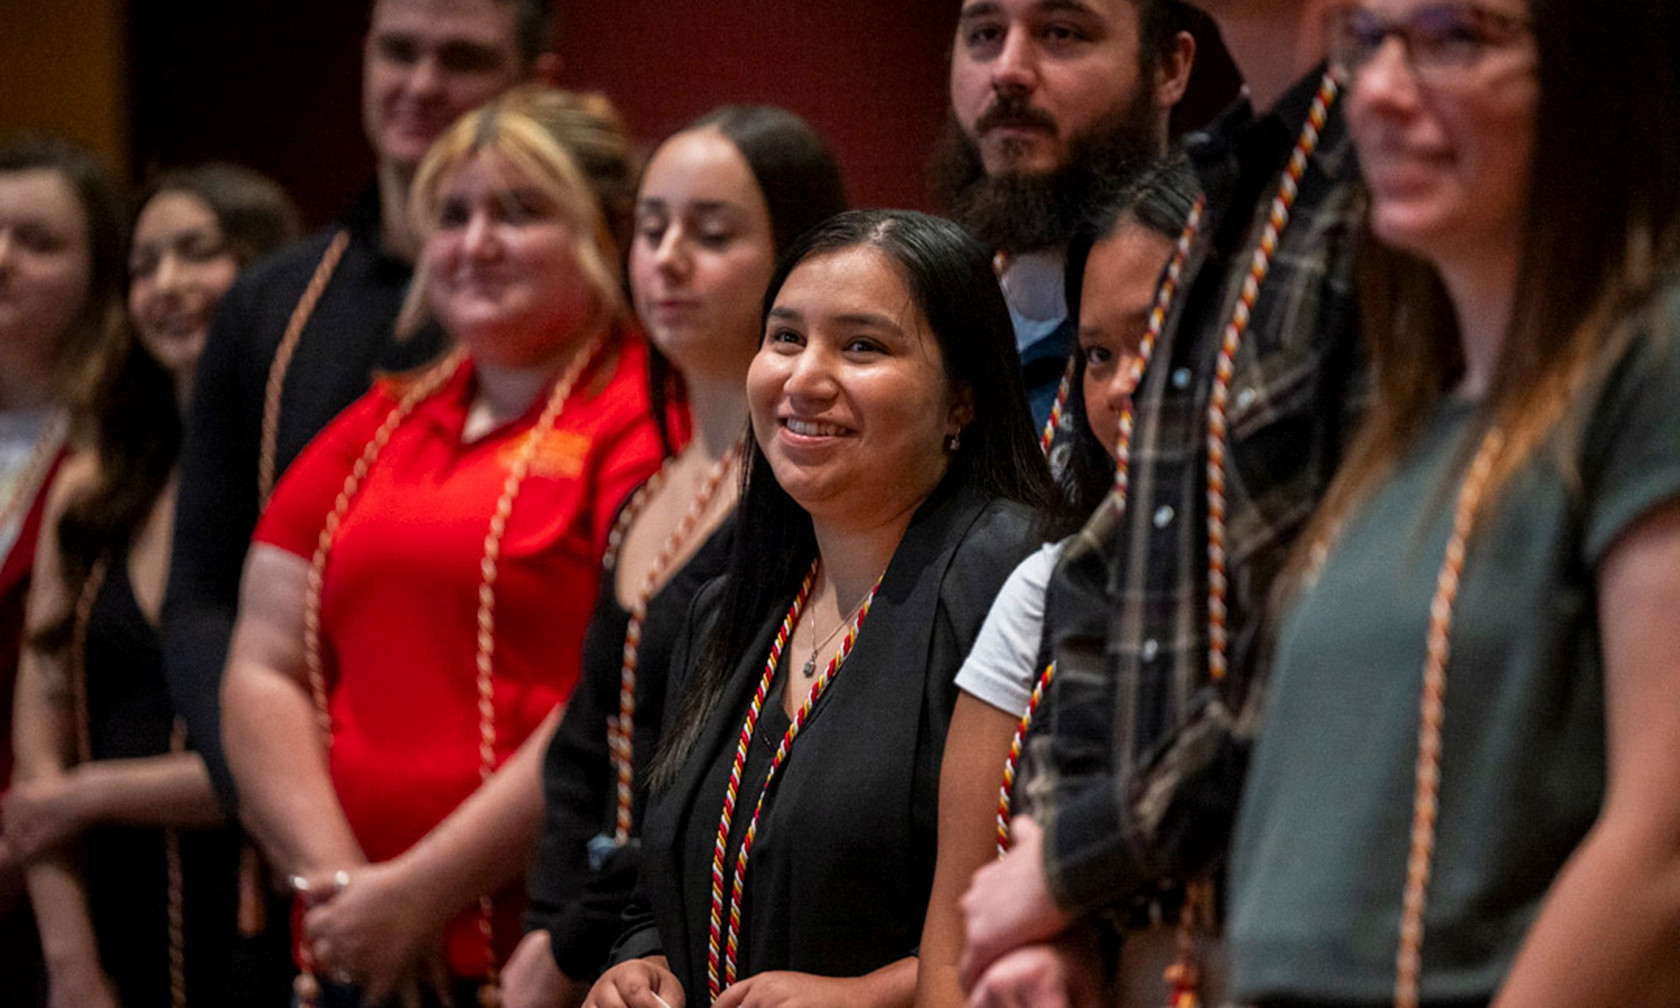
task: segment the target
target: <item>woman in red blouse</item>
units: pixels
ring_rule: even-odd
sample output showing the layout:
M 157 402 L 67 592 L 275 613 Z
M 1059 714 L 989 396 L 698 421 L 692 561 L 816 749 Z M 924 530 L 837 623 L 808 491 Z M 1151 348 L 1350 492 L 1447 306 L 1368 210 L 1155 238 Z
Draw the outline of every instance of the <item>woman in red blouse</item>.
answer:
M 658 467 L 661 451 L 646 394 L 645 349 L 629 330 L 616 238 L 632 187 L 626 139 L 605 99 L 526 90 L 466 117 L 440 138 L 419 169 L 412 197 L 423 240 L 412 309 L 433 312 L 460 349 L 423 373 L 380 383 L 325 430 L 286 474 L 256 532 L 223 690 L 225 742 L 249 827 L 301 896 L 298 943 L 302 1003 L 376 1005 L 405 990 L 478 998 L 496 989 L 498 967 L 519 937 L 520 881 L 541 815 L 540 762 L 557 714 L 573 685 L 611 515 L 624 494 Z

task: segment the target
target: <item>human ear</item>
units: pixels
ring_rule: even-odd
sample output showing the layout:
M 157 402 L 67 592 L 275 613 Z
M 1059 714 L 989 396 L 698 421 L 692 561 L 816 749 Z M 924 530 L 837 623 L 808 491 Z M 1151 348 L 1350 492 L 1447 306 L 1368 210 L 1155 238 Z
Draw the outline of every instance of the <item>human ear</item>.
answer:
M 958 388 L 952 399 L 947 416 L 946 432 L 948 436 L 958 434 L 973 422 L 975 412 L 972 389 L 965 384 Z
M 1194 64 L 1197 46 L 1194 37 L 1189 32 L 1181 31 L 1176 34 L 1171 51 L 1166 57 L 1158 61 L 1156 68 L 1156 105 L 1163 110 L 1169 110 L 1178 104 L 1185 94 Z

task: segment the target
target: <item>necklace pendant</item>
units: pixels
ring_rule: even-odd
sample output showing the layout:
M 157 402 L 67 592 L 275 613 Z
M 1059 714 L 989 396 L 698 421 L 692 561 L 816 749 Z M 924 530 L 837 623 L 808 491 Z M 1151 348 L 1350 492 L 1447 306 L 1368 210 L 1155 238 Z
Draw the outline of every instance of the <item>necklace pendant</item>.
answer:
M 807 660 L 803 667 L 803 676 L 808 679 L 812 678 L 815 674 L 816 668 L 816 660 L 814 656 Z

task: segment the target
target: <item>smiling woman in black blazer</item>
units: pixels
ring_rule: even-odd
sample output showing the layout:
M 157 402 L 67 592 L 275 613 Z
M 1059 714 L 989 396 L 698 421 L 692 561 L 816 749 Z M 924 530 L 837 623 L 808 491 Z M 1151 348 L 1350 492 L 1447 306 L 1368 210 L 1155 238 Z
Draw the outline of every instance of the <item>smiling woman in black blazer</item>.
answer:
M 950 223 L 911 212 L 871 211 L 840 215 L 795 243 L 770 283 L 763 342 L 747 379 L 753 434 L 730 572 L 699 595 L 673 663 L 676 705 L 655 767 L 644 842 L 643 884 L 650 912 L 620 940 L 617 965 L 592 989 L 588 1003 L 602 1008 L 740 1004 L 745 997 L 787 991 L 815 1004 L 907 1004 L 914 993 L 916 947 L 934 865 L 939 764 L 955 692 L 952 680 L 998 588 L 1016 562 L 1037 545 L 1034 508 L 1051 507 L 1055 496 L 1022 399 L 1009 320 L 985 251 Z

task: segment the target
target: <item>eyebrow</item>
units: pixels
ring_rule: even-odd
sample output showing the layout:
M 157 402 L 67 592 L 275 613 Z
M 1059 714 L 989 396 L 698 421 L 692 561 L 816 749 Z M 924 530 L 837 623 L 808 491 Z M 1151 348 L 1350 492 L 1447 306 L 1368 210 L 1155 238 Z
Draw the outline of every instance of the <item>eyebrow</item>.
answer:
M 1103 330 L 1101 326 L 1082 326 L 1077 327 L 1076 335 L 1077 339 L 1095 338 L 1100 336 Z M 1152 313 L 1153 307 L 1127 313 L 1122 319 L 1128 323 L 1133 323 L 1141 321 L 1146 322 Z
M 831 317 L 834 322 L 847 325 L 873 327 L 894 333 L 903 333 L 899 325 L 887 316 L 869 312 L 846 312 Z M 804 321 L 804 315 L 796 309 L 785 307 L 774 307 L 768 314 L 769 318 L 794 322 Z
M 1085 14 L 1089 15 L 1095 13 L 1089 5 L 1079 0 L 1038 0 L 1029 13 L 1062 12 Z M 959 22 L 976 18 L 993 16 L 1001 13 L 1001 6 L 994 0 L 980 0 L 964 7 L 959 15 Z
M 732 202 L 723 200 L 701 200 L 687 205 L 690 210 L 702 214 L 731 213 L 740 211 L 740 206 Z M 669 207 L 666 200 L 656 197 L 638 199 L 636 209 L 640 211 L 648 210 L 664 212 L 669 212 Z

